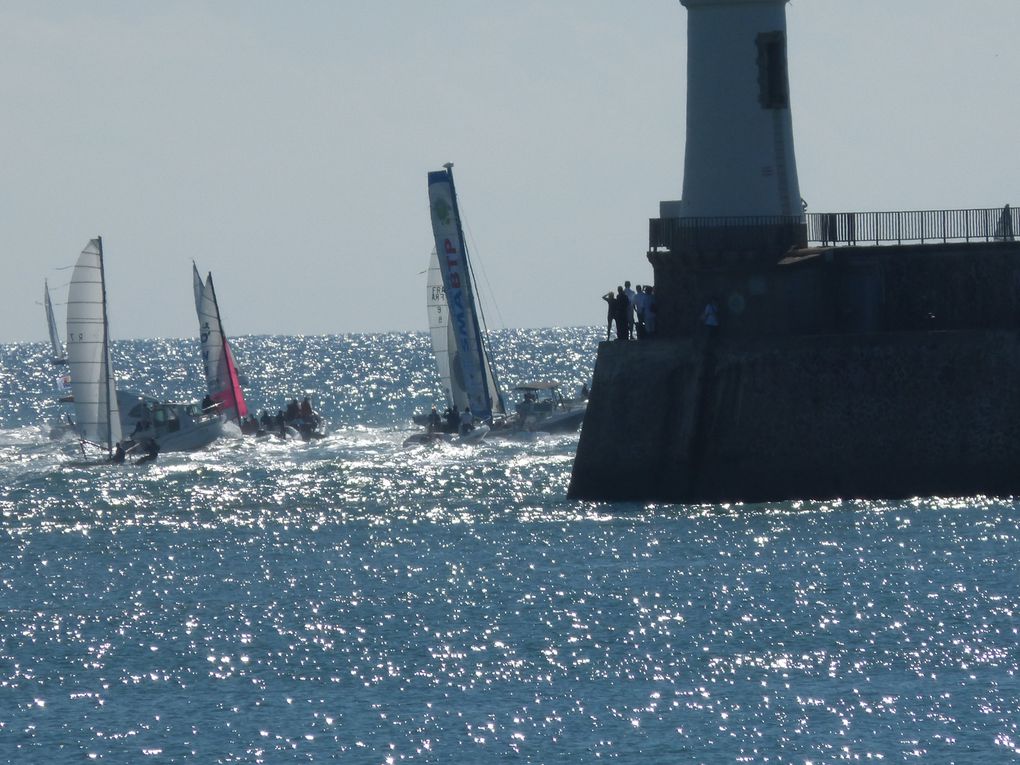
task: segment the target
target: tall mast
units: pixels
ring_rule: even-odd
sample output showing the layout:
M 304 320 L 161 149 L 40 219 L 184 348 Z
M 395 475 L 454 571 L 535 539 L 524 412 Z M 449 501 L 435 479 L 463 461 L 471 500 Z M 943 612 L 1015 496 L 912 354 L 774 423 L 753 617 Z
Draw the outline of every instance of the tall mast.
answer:
M 226 361 L 226 365 L 231 388 L 231 395 L 234 401 L 235 416 L 240 427 L 242 423 L 239 408 L 239 404 L 235 393 L 240 387 L 238 380 L 236 379 L 235 372 L 231 358 L 224 328 L 222 322 L 214 285 L 211 273 L 210 271 L 207 278 L 210 288 L 218 322 L 223 356 Z
M 111 380 L 109 344 L 109 329 L 107 311 L 107 299 L 105 281 L 105 272 L 102 241 L 101 236 L 97 236 L 97 242 L 99 255 L 100 275 L 102 294 L 103 331 L 103 362 L 105 373 L 105 390 L 104 395 L 106 407 L 106 424 L 107 430 L 106 439 L 108 454 L 112 454 L 113 449 L 112 438 L 112 411 L 110 397 L 110 384 Z
M 464 235 L 452 170 L 454 163 L 447 163 L 443 165 L 446 170 L 450 184 L 452 201 L 457 230 L 460 239 L 465 269 L 467 273 L 469 284 L 474 283 L 466 239 Z M 483 337 L 478 318 L 478 300 L 477 291 L 473 286 L 472 291 L 473 302 L 471 315 L 477 341 L 477 351 L 479 363 L 483 376 L 482 391 L 487 403 L 487 409 L 492 413 L 493 403 L 489 394 L 488 387 L 484 380 L 485 358 L 485 352 L 483 346 Z

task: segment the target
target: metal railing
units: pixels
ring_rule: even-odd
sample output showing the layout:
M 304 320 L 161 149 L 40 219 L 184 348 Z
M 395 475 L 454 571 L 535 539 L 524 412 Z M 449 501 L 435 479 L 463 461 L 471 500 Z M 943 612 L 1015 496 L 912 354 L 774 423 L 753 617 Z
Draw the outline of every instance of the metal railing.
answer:
M 1020 232 L 1020 210 L 1007 205 L 1001 208 L 888 212 L 808 213 L 802 216 L 760 216 L 713 218 L 670 218 L 649 220 L 649 250 L 788 248 L 794 246 L 869 245 L 963 241 L 1013 241 Z
M 730 250 L 787 249 L 793 246 L 806 246 L 807 242 L 804 216 L 746 216 L 740 217 L 697 218 L 671 218 L 651 219 L 649 231 L 649 250 L 666 249 L 672 251 L 726 249 Z
M 1020 233 L 1020 211 L 1007 205 L 1001 208 L 893 212 L 819 213 L 806 214 L 809 242 L 823 245 L 834 244 L 845 245 L 895 243 L 915 243 L 984 240 L 1013 240 L 1016 233 Z

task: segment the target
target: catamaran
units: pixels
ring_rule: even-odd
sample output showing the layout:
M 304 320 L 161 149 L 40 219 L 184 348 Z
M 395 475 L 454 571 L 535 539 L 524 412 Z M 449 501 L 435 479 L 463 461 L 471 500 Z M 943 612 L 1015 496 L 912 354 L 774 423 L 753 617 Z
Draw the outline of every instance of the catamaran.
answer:
M 576 430 L 583 418 L 584 406 L 570 407 L 558 393 L 556 383 L 533 383 L 518 389 L 526 396 L 515 415 L 508 418 L 503 396 L 491 364 L 483 315 L 476 297 L 477 288 L 470 266 L 453 179 L 452 164 L 447 163 L 443 170 L 428 173 L 429 194 L 435 245 L 428 273 L 426 297 L 434 357 L 449 411 L 464 412 L 468 407 L 472 416 L 492 428 L 494 433 L 508 435 L 525 431 L 555 431 Z M 449 426 L 433 421 L 431 430 L 451 430 Z M 419 416 L 415 420 L 425 424 L 437 415 Z M 538 402 L 538 390 L 549 395 Z
M 90 241 L 80 255 L 74 268 L 68 293 L 67 308 L 67 354 L 70 371 L 77 432 L 82 441 L 94 444 L 105 450 L 111 458 L 115 447 L 122 441 L 122 431 L 116 393 L 115 379 L 110 351 L 102 241 L 98 237 Z
M 484 321 L 475 296 L 476 291 L 464 237 L 453 179 L 452 163 L 447 163 L 443 170 L 428 173 L 428 184 L 432 224 L 436 248 L 433 252 L 428 273 L 426 295 L 432 345 L 438 373 L 449 411 L 456 413 L 452 421 L 459 424 L 466 414 L 483 425 L 463 435 L 479 439 L 496 423 L 502 423 L 506 414 L 505 404 L 490 359 L 486 336 L 483 330 Z
M 112 456 L 118 444 L 126 450 L 138 444 L 159 451 L 192 450 L 206 446 L 219 436 L 221 429 L 220 416 L 202 413 L 196 404 L 161 403 L 149 398 L 116 389 L 116 380 L 111 357 L 102 239 L 98 237 L 89 242 L 75 265 L 68 293 L 67 322 L 68 355 L 77 432 L 82 442 L 95 444 Z M 122 412 L 120 400 L 140 399 L 128 412 Z

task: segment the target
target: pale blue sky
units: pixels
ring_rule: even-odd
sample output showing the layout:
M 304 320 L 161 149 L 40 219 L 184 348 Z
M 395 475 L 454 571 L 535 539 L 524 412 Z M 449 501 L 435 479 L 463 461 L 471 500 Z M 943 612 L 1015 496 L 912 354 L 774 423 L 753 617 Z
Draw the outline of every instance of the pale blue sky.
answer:
M 401 0 L 274 2 L 7 2 L 0 5 L 0 157 L 0 217 L 5 245 L 0 256 L 0 342 L 44 339 L 40 294 L 45 276 L 62 302 L 70 266 L 90 237 L 104 235 L 113 338 L 195 335 L 190 260 L 212 273 L 231 334 L 312 334 L 425 329 L 424 270 L 432 247 L 425 174 L 452 160 L 470 242 L 500 310 L 486 309 L 491 327 L 600 324 L 604 311 L 599 295 L 624 280 L 648 281 L 647 226 L 661 199 L 678 199 L 682 183 L 686 13 L 677 0 L 523 0 L 512 3 Z M 928 209 L 1020 204 L 1017 137 L 1020 11 L 1015 0 L 794 0 L 788 7 L 792 102 L 801 191 L 814 211 Z

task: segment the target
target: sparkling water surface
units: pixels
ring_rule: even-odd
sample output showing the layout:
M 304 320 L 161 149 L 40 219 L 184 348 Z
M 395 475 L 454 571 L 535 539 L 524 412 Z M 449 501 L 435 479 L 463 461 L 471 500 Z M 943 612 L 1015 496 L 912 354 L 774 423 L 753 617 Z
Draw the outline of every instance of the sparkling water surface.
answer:
M 1009 762 L 1020 758 L 1018 512 L 1014 502 L 982 499 L 683 507 L 579 503 L 565 498 L 577 436 L 405 449 L 411 414 L 432 404 L 437 386 L 425 334 L 237 338 L 251 404 L 275 408 L 307 391 L 330 423 L 330 436 L 309 445 L 224 438 L 202 453 L 161 455 L 156 464 L 81 468 L 74 441 L 50 441 L 49 422 L 59 416 L 43 345 L 0 346 L 0 762 L 382 763 L 573 762 Z M 535 378 L 558 378 L 571 392 L 590 379 L 599 328 L 497 331 L 493 348 L 504 387 Z M 127 386 L 177 400 L 200 397 L 197 343 L 189 339 L 117 342 L 114 363 Z

